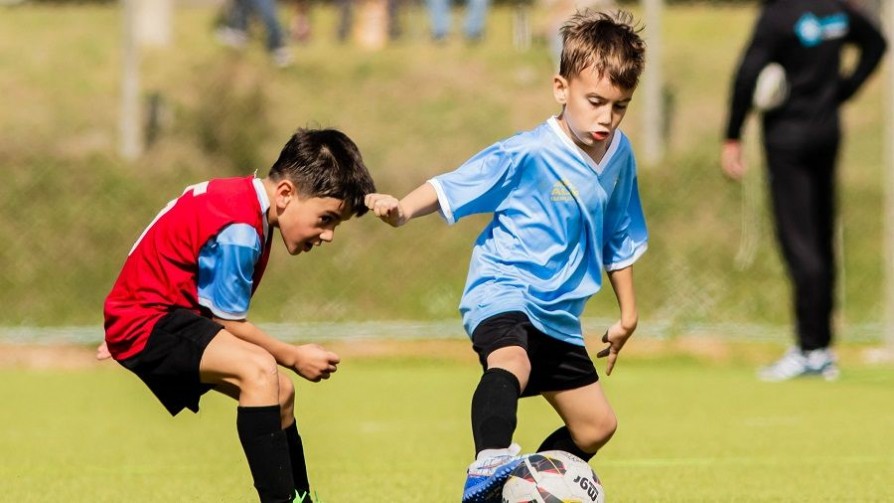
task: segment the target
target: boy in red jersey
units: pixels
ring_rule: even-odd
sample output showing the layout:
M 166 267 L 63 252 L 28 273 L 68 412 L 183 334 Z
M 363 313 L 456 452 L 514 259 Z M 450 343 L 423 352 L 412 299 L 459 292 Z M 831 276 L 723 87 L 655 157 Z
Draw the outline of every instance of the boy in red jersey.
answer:
M 246 319 L 249 301 L 264 272 L 272 241 L 272 228 L 277 227 L 291 256 L 311 251 L 314 247 L 333 240 L 335 228 L 353 215 L 365 214 L 364 196 L 376 190 L 355 144 L 340 131 L 299 129 L 288 141 L 266 178 L 247 177 L 212 180 L 188 187 L 180 197 L 170 202 L 151 223 L 132 248 L 104 306 L 107 352 L 119 363 L 139 376 L 173 416 L 186 407 L 196 413 L 201 395 L 212 389 L 238 400 L 237 430 L 261 502 L 311 501 L 302 443 L 293 415 L 294 385 L 278 366 L 287 367 L 313 383 L 328 378 L 336 369 L 340 357 L 315 344 L 292 346 L 271 337 Z

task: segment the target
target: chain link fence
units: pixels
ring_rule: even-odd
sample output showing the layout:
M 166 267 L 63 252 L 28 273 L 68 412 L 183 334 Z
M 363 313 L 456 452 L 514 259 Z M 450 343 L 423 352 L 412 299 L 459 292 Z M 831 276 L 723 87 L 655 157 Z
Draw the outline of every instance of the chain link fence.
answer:
M 497 6 L 490 14 L 487 39 L 472 47 L 457 39 L 442 45 L 431 44 L 423 28 L 406 29 L 405 38 L 375 53 L 335 41 L 319 27 L 334 25 L 334 11 L 321 6 L 313 11 L 314 40 L 295 47 L 296 66 L 282 71 L 269 65 L 260 41 L 240 54 L 217 46 L 211 35 L 215 11 L 206 4 L 177 9 L 173 47 L 144 51 L 141 61 L 141 118 L 146 146 L 140 158 L 127 162 L 118 155 L 119 85 L 122 53 L 120 9 L 113 5 L 26 5 L 0 9 L 0 59 L 8 70 L 0 74 L 0 119 L 5 134 L 0 135 L 0 241 L 0 339 L 94 341 L 101 339 L 102 304 L 132 243 L 160 208 L 189 184 L 214 177 L 264 173 L 296 126 L 339 126 L 357 141 L 381 191 L 403 194 L 431 176 L 454 167 L 480 149 L 519 130 L 528 129 L 557 112 L 549 87 L 553 69 L 547 41 L 534 30 L 533 43 L 522 51 L 513 44 L 513 9 Z M 667 152 L 661 163 L 640 166 L 640 186 L 650 230 L 650 249 L 635 268 L 642 333 L 666 337 L 689 334 L 786 340 L 791 326 L 789 285 L 773 238 L 755 123 L 748 127 L 751 171 L 742 185 L 731 184 L 719 174 L 719 148 L 729 81 L 753 14 L 750 7 L 712 8 L 704 4 L 666 7 L 662 67 L 668 108 Z M 457 311 L 472 244 L 487 218 L 476 216 L 449 228 L 436 217 L 416 221 L 398 231 L 365 217 L 339 227 L 335 242 L 298 259 L 287 255 L 276 240 L 268 272 L 253 302 L 251 318 L 277 332 L 300 338 L 324 336 L 461 336 Z M 846 114 L 847 134 L 840 170 L 838 332 L 844 341 L 879 341 L 883 317 L 882 84 L 876 77 Z M 587 308 L 586 329 L 599 332 L 618 312 L 608 285 Z M 635 145 L 643 122 L 634 103 L 623 127 Z M 425 24 L 419 5 L 403 14 L 413 27 Z

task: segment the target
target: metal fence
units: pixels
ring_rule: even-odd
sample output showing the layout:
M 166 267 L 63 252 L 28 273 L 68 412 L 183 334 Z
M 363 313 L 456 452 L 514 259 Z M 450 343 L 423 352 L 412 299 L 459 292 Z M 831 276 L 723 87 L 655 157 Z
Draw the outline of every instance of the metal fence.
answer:
M 132 243 L 155 213 L 185 186 L 207 178 L 264 171 L 296 124 L 346 125 L 360 145 L 373 169 L 380 189 L 400 194 L 511 132 L 529 128 L 555 111 L 548 92 L 551 64 L 546 45 L 538 42 L 534 12 L 534 44 L 522 52 L 511 44 L 513 10 L 496 8 L 490 22 L 493 35 L 474 48 L 455 41 L 442 48 L 432 47 L 423 28 L 409 29 L 409 40 L 375 54 L 324 40 L 299 53 L 297 67 L 284 73 L 268 67 L 260 48 L 248 55 L 226 54 L 210 40 L 209 7 L 196 6 L 176 13 L 175 47 L 143 54 L 139 109 L 144 145 L 142 156 L 129 162 L 120 155 L 119 131 L 122 64 L 120 10 L 112 6 L 24 6 L 0 10 L 0 33 L 21 33 L 21 38 L 0 40 L 0 58 L 9 69 L 0 79 L 4 100 L 0 114 L 5 133 L 0 139 L 0 240 L 1 340 L 99 341 L 102 303 Z M 640 167 L 640 184 L 651 232 L 650 250 L 635 267 L 642 332 L 658 336 L 690 334 L 783 340 L 791 329 L 789 285 L 775 245 L 754 123 L 748 129 L 752 170 L 740 187 L 721 178 L 718 163 L 727 84 L 753 12 L 744 7 L 718 9 L 668 6 L 663 14 L 662 93 L 668 106 L 664 158 Z M 275 248 L 267 276 L 253 303 L 253 318 L 274 330 L 304 338 L 315 336 L 461 336 L 457 310 L 472 242 L 486 220 L 475 217 L 450 229 L 433 217 L 396 231 L 365 218 L 339 228 L 337 243 L 295 260 Z M 876 77 L 845 117 L 848 132 L 840 171 L 838 334 L 847 341 L 881 341 L 884 325 L 884 219 L 882 80 Z M 590 302 L 585 326 L 596 333 L 617 314 L 608 286 Z M 636 145 L 646 120 L 633 111 L 623 126 Z M 710 47 L 688 31 L 705 30 L 726 41 Z M 314 21 L 329 22 L 334 14 L 321 9 Z M 405 14 L 412 23 L 422 23 L 418 9 Z M 345 101 L 366 106 L 357 114 Z M 359 88 L 362 99 L 344 95 Z

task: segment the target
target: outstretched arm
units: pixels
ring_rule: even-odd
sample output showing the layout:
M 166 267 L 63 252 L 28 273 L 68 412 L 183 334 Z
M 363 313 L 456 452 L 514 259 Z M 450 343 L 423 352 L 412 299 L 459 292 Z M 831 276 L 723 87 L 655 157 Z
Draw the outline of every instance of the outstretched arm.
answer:
M 602 342 L 609 345 L 596 354 L 598 358 L 607 357 L 606 374 L 610 376 L 619 353 L 628 339 L 636 329 L 638 321 L 633 283 L 632 265 L 621 269 L 607 272 L 620 307 L 620 320 L 612 325 L 603 336 Z
M 383 221 L 395 227 L 401 226 L 413 218 L 430 214 L 438 210 L 440 206 L 437 193 L 432 185 L 426 182 L 399 200 L 392 195 L 375 193 L 366 195 L 365 202 L 366 206 L 378 217 Z
M 268 351 L 276 360 L 278 364 L 291 369 L 305 379 L 314 382 L 329 378 L 331 374 L 337 370 L 337 365 L 340 361 L 338 355 L 327 350 L 316 344 L 294 345 L 283 342 L 271 336 L 247 320 L 227 320 L 214 317 L 214 321 L 224 326 L 226 330 L 241 339 L 261 347 Z

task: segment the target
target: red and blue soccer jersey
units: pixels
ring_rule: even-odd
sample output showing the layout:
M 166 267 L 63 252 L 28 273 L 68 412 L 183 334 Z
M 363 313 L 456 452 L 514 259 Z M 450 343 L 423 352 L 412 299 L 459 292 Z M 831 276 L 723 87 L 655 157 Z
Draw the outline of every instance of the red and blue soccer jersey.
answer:
M 110 352 L 116 360 L 123 360 L 141 352 L 158 320 L 174 308 L 186 308 L 200 315 L 234 319 L 244 317 L 249 297 L 255 291 L 266 266 L 269 255 L 270 235 L 266 219 L 266 198 L 261 181 L 250 175 L 246 177 L 212 180 L 188 187 L 180 197 L 170 202 L 158 215 L 140 237 L 129 253 L 122 270 L 104 304 L 106 341 Z M 225 266 L 233 271 L 219 272 Z

